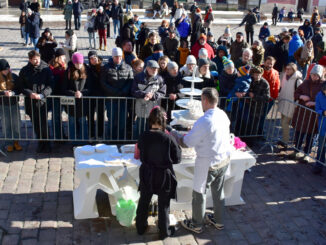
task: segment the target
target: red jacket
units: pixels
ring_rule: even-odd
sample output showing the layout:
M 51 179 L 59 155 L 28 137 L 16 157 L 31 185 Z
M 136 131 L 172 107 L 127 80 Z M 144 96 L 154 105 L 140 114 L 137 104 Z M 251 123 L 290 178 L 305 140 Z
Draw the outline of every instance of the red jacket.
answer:
M 270 86 L 270 94 L 273 99 L 277 99 L 279 92 L 280 87 L 280 83 L 279 72 L 273 68 L 270 70 L 264 70 L 263 77 L 263 78 L 267 80 Z
M 205 45 L 200 45 L 198 41 L 197 41 L 194 46 L 193 46 L 191 50 L 191 54 L 195 56 L 196 58 L 197 59 L 198 59 L 198 55 L 199 51 L 201 48 L 205 48 L 207 50 L 208 54 L 208 59 L 210 59 L 210 60 L 214 58 L 214 52 L 211 46 L 206 42 Z

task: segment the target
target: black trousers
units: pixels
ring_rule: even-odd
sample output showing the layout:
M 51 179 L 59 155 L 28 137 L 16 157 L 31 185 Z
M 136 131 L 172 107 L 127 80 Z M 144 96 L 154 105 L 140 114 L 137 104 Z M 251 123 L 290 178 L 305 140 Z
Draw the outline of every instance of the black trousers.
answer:
M 252 46 L 253 42 L 254 31 L 246 31 L 247 44 L 248 43 L 249 45 L 249 36 L 251 40 L 251 44 Z
M 107 38 L 110 38 L 110 17 L 107 25 Z
M 34 102 L 33 104 L 32 113 L 28 114 L 31 119 L 34 131 L 37 138 L 38 139 L 42 140 L 43 139 L 48 139 L 48 133 L 47 117 L 47 113 L 45 105 L 38 107 Z
M 88 118 L 90 125 L 90 135 L 91 137 L 95 137 L 96 139 L 100 138 L 104 139 L 104 116 L 105 112 L 104 103 L 104 99 L 91 99 L 90 105 L 90 112 L 88 115 L 89 118 Z M 97 116 L 95 121 L 95 112 Z
M 169 193 L 168 193 L 163 192 L 158 195 L 158 226 L 160 233 L 160 237 L 166 237 L 170 235 L 169 226 L 169 218 L 170 204 L 170 200 Z M 141 191 L 140 193 L 140 197 L 137 209 L 136 216 L 136 226 L 138 234 L 143 235 L 146 230 L 148 226 L 148 223 L 147 218 L 148 220 L 149 205 L 151 201 L 153 194 L 153 193 L 145 191 Z
M 272 16 L 272 24 L 275 25 L 277 24 L 277 16 Z
M 66 29 L 71 29 L 71 20 L 66 20 Z

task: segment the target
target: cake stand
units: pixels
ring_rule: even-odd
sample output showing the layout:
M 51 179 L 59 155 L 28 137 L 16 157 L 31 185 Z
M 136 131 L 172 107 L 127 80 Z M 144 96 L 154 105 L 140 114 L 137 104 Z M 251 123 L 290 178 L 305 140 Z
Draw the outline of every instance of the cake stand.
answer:
M 196 71 L 194 71 L 193 74 L 193 76 L 188 76 L 183 78 L 183 80 L 184 80 L 191 83 L 191 87 L 190 88 L 186 88 L 180 89 L 180 92 L 186 95 L 190 96 L 190 98 L 185 98 L 177 100 L 176 103 L 179 107 L 187 109 L 189 109 L 189 102 L 193 100 L 193 96 L 200 96 L 202 92 L 200 89 L 195 89 L 194 86 L 195 83 L 199 83 L 203 82 L 203 79 L 196 77 L 195 78 Z

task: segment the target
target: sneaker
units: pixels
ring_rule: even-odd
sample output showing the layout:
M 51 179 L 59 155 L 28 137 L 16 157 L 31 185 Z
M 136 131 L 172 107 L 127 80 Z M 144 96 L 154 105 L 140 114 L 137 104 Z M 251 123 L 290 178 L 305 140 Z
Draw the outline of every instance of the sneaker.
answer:
M 13 145 L 7 145 L 6 147 L 6 151 L 9 152 L 13 152 L 14 148 Z
M 309 163 L 310 157 L 308 156 L 304 156 L 303 160 L 301 161 L 304 163 Z
M 203 228 L 201 227 L 195 227 L 191 220 L 186 219 L 182 221 L 181 220 L 181 225 L 186 229 L 196 233 L 199 234 L 203 232 Z
M 22 149 L 23 148 L 19 145 L 18 141 L 15 141 L 14 144 L 14 149 L 17 151 L 21 151 Z
M 213 214 L 206 214 L 206 218 L 205 216 L 207 222 L 212 225 L 215 226 L 216 229 L 218 230 L 222 230 L 224 229 L 224 225 L 222 224 L 220 224 L 216 222 Z

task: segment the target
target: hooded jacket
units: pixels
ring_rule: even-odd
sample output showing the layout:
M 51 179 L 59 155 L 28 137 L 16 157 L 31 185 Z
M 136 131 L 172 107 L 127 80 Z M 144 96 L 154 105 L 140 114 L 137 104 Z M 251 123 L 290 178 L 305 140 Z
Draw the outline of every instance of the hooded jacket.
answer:
M 303 46 L 303 43 L 299 35 L 297 34 L 298 35 L 294 35 L 289 43 L 289 57 L 294 56 L 294 54 L 299 48 Z
M 123 61 L 122 61 L 120 65 L 115 65 L 112 58 L 110 58 L 108 64 L 105 65 L 101 71 L 100 80 L 101 87 L 103 91 L 104 96 L 117 97 L 126 97 L 130 96 L 130 93 L 133 80 L 133 72 L 131 67 Z
M 304 22 L 304 24 L 297 29 L 299 30 L 303 30 L 304 34 L 305 41 L 306 40 L 311 39 L 313 36 L 314 35 L 312 25 L 311 27 L 310 22 L 307 18 Z M 308 23 L 308 25 L 305 24 Z
M 222 60 L 218 55 L 221 50 L 225 52 L 225 56 L 228 57 L 229 55 L 229 54 L 226 47 L 221 45 L 217 48 L 216 57 L 211 61 L 215 62 L 216 66 L 217 66 L 217 70 L 219 74 L 222 73 L 222 72 L 224 69 L 223 61 Z

